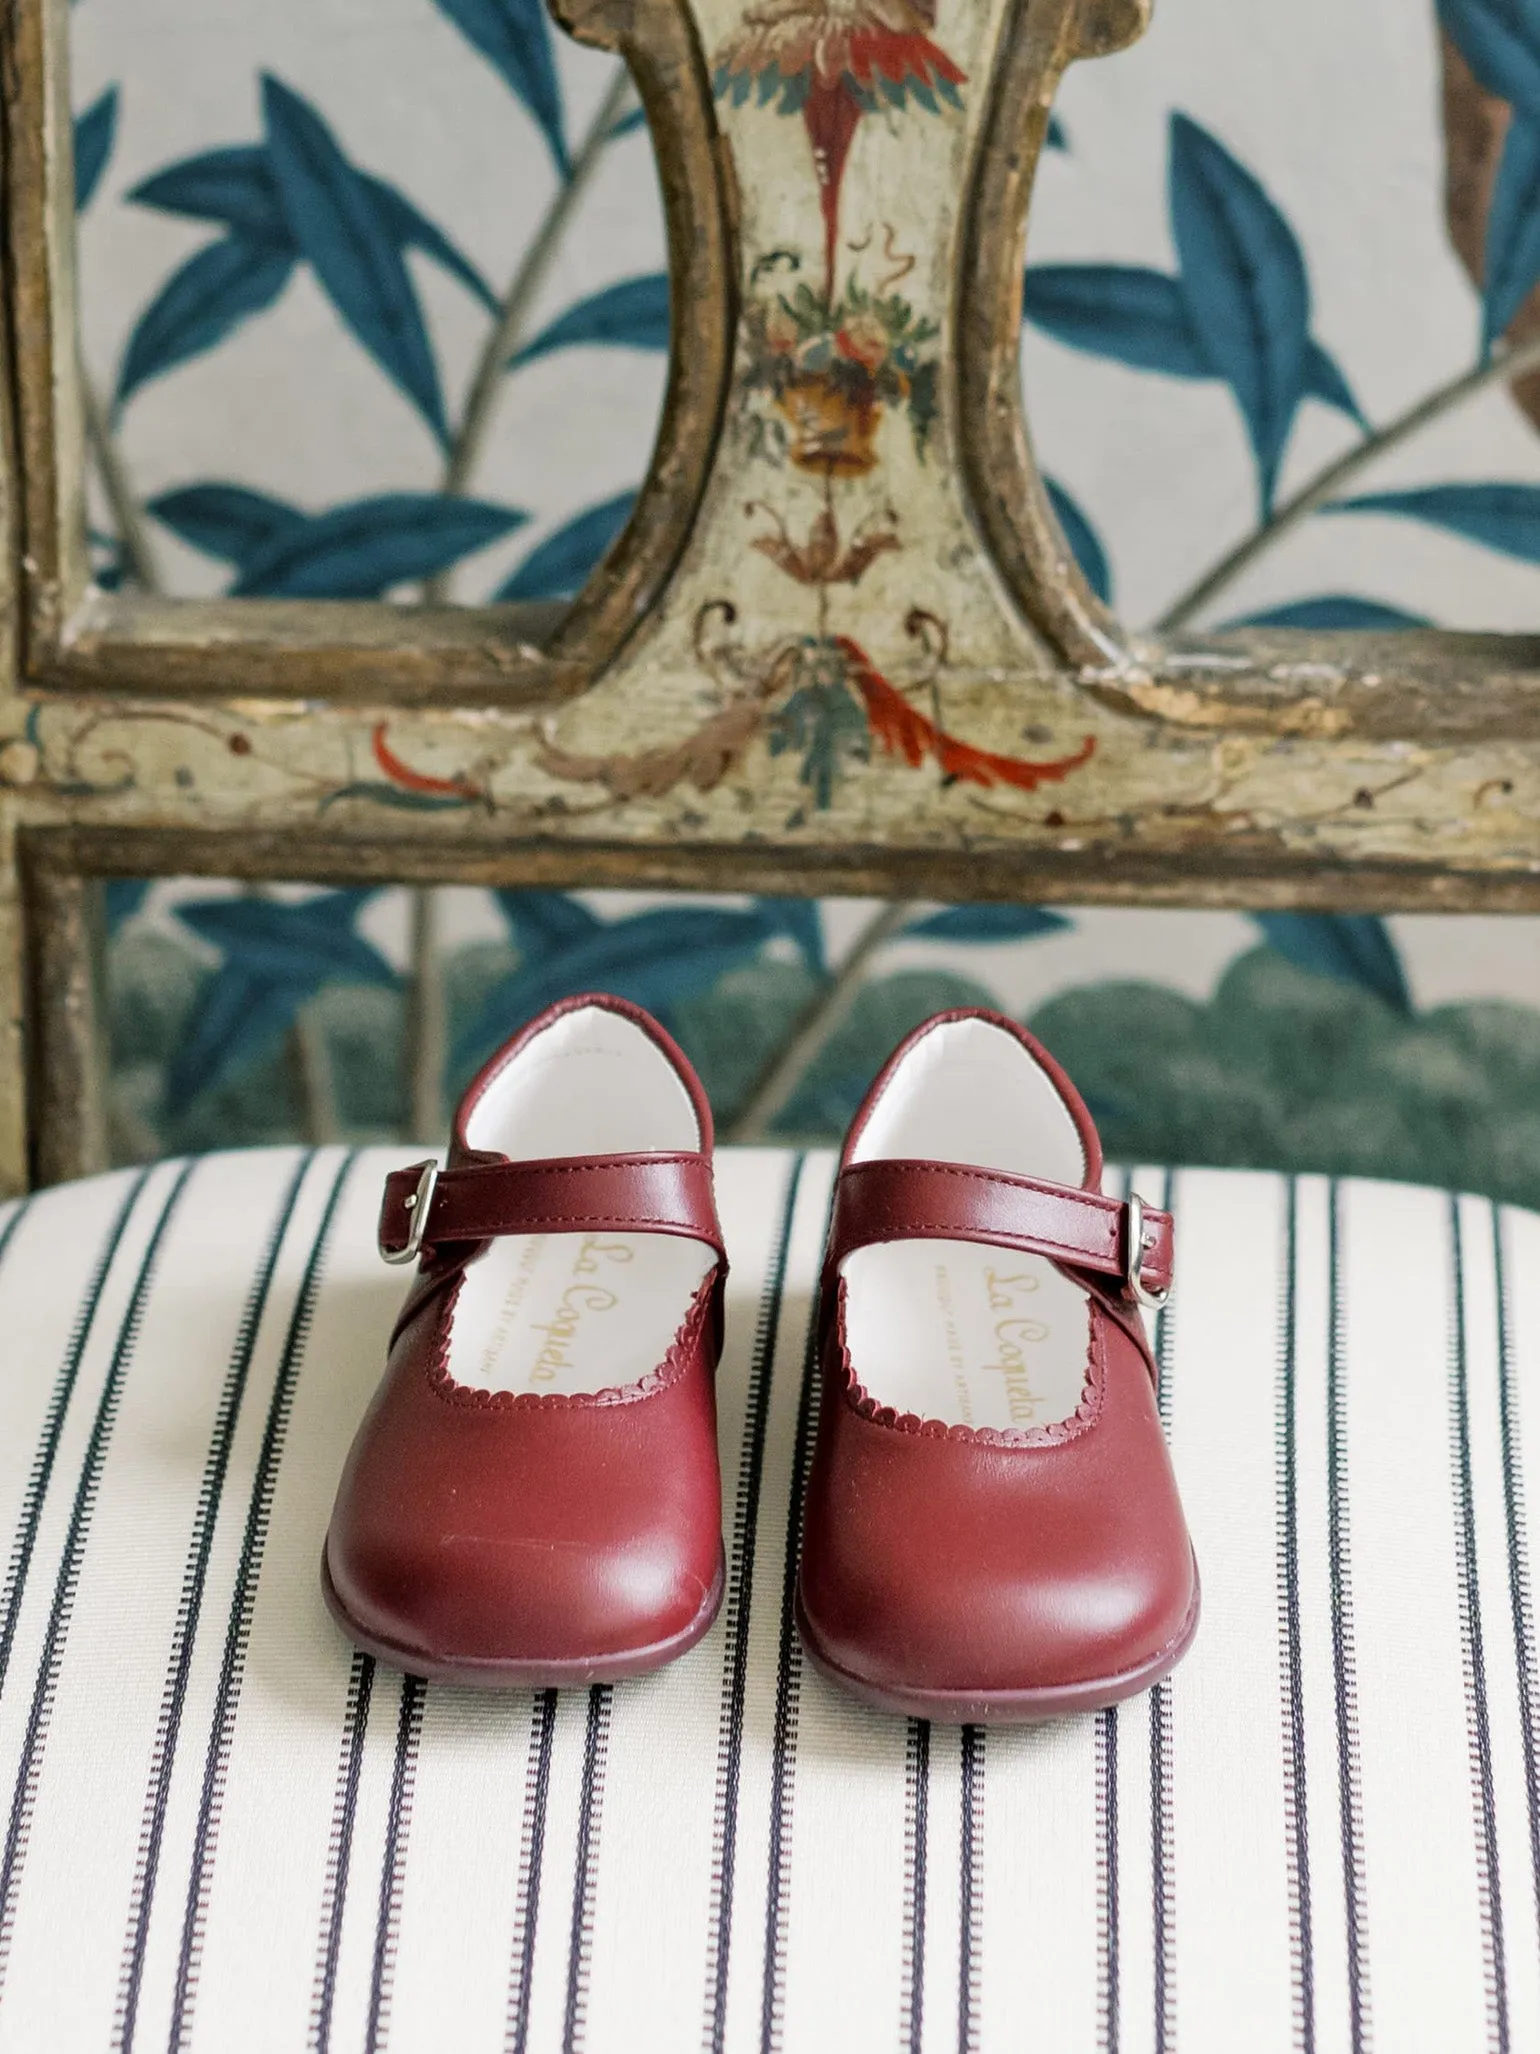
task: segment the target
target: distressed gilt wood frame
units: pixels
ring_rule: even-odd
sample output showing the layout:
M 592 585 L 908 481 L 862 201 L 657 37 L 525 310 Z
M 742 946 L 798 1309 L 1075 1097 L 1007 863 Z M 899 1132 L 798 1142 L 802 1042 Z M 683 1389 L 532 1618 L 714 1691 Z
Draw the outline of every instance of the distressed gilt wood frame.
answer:
M 843 418 L 844 456 L 794 413 L 798 392 L 754 385 L 775 315 L 766 277 L 815 264 L 820 206 L 828 235 L 824 303 L 836 306 L 836 242 L 798 123 L 710 83 L 754 59 L 743 0 L 557 0 L 570 32 L 627 60 L 651 118 L 665 199 L 676 319 L 667 399 L 651 472 L 628 530 L 572 608 L 405 609 L 383 604 L 171 600 L 91 589 L 84 551 L 82 393 L 77 369 L 66 0 L 13 0 L 3 17 L 5 191 L 0 533 L 0 1190 L 93 1168 L 104 1150 L 94 881 L 110 874 L 655 886 L 1221 905 L 1530 910 L 1540 907 L 1540 641 L 1428 633 L 1205 636 L 1162 647 L 1125 636 L 1076 571 L 1042 489 L 1023 418 L 1017 370 L 1021 273 L 1032 179 L 1058 77 L 1072 59 L 1115 51 L 1143 29 L 1152 0 L 941 0 L 936 36 L 959 86 L 935 119 L 898 122 L 853 165 L 844 204 L 880 223 L 933 334 L 936 422 L 926 447 L 909 390 Z M 796 767 L 780 711 L 802 686 L 864 704 L 870 732 L 820 784 Z M 410 754 L 419 810 L 401 811 L 374 767 Z M 893 150 L 907 151 L 915 202 L 895 197 Z

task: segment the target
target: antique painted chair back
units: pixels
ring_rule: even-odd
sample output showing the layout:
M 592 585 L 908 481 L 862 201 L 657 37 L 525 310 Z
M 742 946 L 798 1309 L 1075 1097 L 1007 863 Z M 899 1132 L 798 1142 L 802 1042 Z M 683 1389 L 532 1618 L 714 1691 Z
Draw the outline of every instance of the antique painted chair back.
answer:
M 632 886 L 1247 906 L 1520 910 L 1540 906 L 1540 644 L 1437 632 L 1129 636 L 1087 586 L 1044 494 L 1023 414 L 1018 355 L 1027 206 L 1057 84 L 1068 63 L 1118 50 L 1145 27 L 1152 0 L 906 0 L 895 9 L 735 0 L 557 0 L 571 34 L 625 58 L 653 126 L 667 219 L 674 310 L 670 378 L 653 463 L 629 524 L 576 604 L 472 609 L 325 601 L 179 600 L 92 588 L 84 543 L 83 389 L 76 352 L 67 0 L 17 0 L 4 14 L 6 210 L 0 693 L 0 1189 L 96 1168 L 105 1154 L 95 907 L 106 875 Z

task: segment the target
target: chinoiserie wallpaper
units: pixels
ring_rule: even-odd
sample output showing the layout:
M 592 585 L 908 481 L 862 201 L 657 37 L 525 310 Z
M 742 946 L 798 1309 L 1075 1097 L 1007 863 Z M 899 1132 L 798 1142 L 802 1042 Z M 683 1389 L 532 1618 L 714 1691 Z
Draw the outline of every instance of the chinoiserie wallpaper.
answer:
M 97 579 L 187 594 L 560 599 L 578 589 L 620 527 L 649 461 L 670 323 L 659 202 L 645 122 L 619 68 L 565 42 L 527 0 L 76 0 L 72 15 L 84 363 L 92 392 L 91 544 Z M 1069 76 L 1039 183 L 1023 289 L 1026 404 L 1061 521 L 1092 582 L 1134 623 L 1540 628 L 1540 0 L 1162 0 L 1139 47 Z M 897 1035 L 937 1005 L 989 1001 L 1030 1022 L 1077 1074 L 1115 1152 L 1131 1158 L 1318 1168 L 1454 1183 L 1540 1205 L 1540 922 L 629 898 L 617 894 L 272 892 L 121 880 L 110 893 L 115 1149 L 125 1157 L 293 1134 L 374 1136 L 434 1128 L 474 1063 L 529 1011 L 570 989 L 617 989 L 658 1010 L 697 1061 L 729 1135 L 835 1135 Z M 946 0 L 742 0 L 739 27 L 710 53 L 718 94 L 773 101 L 826 151 L 857 123 L 936 112 L 953 93 Z M 904 298 L 905 252 L 894 246 L 847 305 L 793 280 L 760 296 L 746 345 L 763 357 L 766 433 L 788 433 L 778 396 L 806 370 L 898 395 L 922 436 L 933 341 Z M 405 810 L 445 799 L 380 740 L 380 786 Z

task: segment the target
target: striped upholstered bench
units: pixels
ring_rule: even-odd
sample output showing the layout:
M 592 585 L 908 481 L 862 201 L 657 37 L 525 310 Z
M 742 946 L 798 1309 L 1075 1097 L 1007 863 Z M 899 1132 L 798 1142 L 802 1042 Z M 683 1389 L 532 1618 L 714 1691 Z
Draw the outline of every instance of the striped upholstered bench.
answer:
M 1524 1502 L 1540 1494 L 1540 1218 L 1426 1190 L 1196 1171 L 1169 1180 L 1182 1234 L 1179 1296 L 1159 1331 L 1165 1412 L 1205 1577 L 1206 1620 L 1193 1654 L 1167 1685 L 1113 1714 L 1026 1731 L 930 1728 L 862 1711 L 804 1667 L 791 1618 L 791 1571 L 814 1394 L 805 1337 L 832 1164 L 770 1151 L 726 1155 L 719 1180 L 735 1275 L 720 1398 L 730 1595 L 708 1640 L 659 1677 L 584 1694 L 479 1696 L 405 1679 L 352 1652 L 324 1614 L 315 1572 L 334 1481 L 403 1283 L 373 1255 L 375 1202 L 388 1151 L 229 1154 L 56 1188 L 0 1216 L 0 1823 L 0 2048 L 45 2054 L 112 2048 L 540 2050 L 949 2050 L 1439 2050 L 1540 2047 L 1540 1772 Z

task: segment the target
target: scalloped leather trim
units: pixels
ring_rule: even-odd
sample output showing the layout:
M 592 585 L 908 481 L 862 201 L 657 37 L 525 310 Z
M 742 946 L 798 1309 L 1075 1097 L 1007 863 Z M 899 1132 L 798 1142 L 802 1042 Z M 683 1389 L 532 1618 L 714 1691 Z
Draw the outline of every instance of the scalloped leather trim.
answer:
M 487 1391 L 457 1384 L 448 1374 L 447 1361 L 455 1308 L 465 1273 L 456 1278 L 440 1310 L 432 1352 L 427 1368 L 428 1385 L 442 1402 L 459 1408 L 504 1413 L 535 1409 L 591 1409 L 639 1402 L 671 1386 L 689 1367 L 685 1357 L 697 1348 L 720 1275 L 720 1265 L 714 1265 L 698 1288 L 666 1354 L 655 1368 L 627 1385 L 603 1387 L 593 1393 L 560 1393 Z
M 1094 1426 L 1101 1413 L 1105 1386 L 1105 1311 L 1091 1294 L 1087 1293 L 1090 1339 L 1086 1377 L 1078 1407 L 1067 1418 L 1041 1427 L 1022 1429 L 997 1429 L 931 1419 L 880 1404 L 861 1383 L 850 1356 L 845 1327 L 845 1281 L 840 1278 L 833 1331 L 844 1383 L 843 1396 L 852 1409 L 871 1423 L 900 1433 L 972 1444 L 1020 1448 L 1042 1448 L 1072 1441 Z

